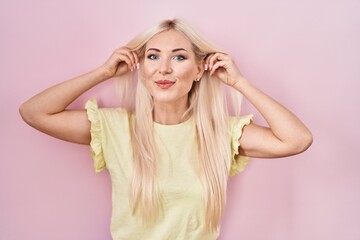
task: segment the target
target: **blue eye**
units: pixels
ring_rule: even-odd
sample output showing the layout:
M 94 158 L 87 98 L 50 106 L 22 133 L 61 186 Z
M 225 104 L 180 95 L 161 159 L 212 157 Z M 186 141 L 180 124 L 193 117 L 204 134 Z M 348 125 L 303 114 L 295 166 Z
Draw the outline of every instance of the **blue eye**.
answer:
M 146 57 L 151 60 L 155 60 L 159 58 L 154 54 L 151 54 Z
M 187 59 L 182 55 L 177 55 L 179 56 L 175 56 L 174 59 L 177 60 L 181 61 Z

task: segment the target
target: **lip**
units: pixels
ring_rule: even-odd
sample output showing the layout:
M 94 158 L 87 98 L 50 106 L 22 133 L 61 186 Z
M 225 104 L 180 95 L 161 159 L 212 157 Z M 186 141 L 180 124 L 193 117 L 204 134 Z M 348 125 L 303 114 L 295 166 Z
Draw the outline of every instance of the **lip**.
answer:
M 159 81 L 155 81 L 156 85 L 162 89 L 167 89 L 171 87 L 175 84 L 175 81 L 165 80 L 157 80 Z

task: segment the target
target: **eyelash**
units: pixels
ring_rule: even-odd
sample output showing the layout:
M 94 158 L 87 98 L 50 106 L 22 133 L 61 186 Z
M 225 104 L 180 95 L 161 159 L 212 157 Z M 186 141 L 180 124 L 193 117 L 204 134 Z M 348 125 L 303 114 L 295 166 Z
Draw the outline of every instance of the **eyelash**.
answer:
M 172 58 L 179 61 L 187 60 L 186 59 L 186 57 L 182 55 L 178 55 Z M 158 56 L 154 54 L 151 54 L 146 57 L 151 60 L 155 60 L 158 59 Z M 182 59 L 177 59 L 177 58 L 181 58 Z
M 176 58 L 180 57 L 182 59 L 176 59 L 180 61 L 181 61 L 186 59 L 187 58 L 182 55 L 178 55 L 174 57 Z
M 156 60 L 152 57 L 156 57 L 156 58 L 158 57 L 154 54 L 151 54 L 146 57 L 151 60 Z

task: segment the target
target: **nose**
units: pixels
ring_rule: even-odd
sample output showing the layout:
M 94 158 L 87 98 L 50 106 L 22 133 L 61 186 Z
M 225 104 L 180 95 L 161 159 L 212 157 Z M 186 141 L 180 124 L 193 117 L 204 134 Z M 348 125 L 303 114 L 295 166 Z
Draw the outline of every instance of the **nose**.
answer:
M 163 75 L 170 74 L 172 71 L 171 62 L 169 60 L 165 59 L 161 61 L 160 64 L 159 69 L 159 73 Z

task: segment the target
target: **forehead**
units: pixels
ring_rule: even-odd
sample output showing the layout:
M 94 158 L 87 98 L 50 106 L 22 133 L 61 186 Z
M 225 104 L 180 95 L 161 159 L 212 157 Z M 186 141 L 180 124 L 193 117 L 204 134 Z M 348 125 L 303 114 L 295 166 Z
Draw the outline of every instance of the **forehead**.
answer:
M 178 48 L 183 48 L 187 50 L 192 50 L 192 44 L 184 34 L 178 31 L 172 29 L 159 33 L 155 35 L 148 41 L 146 45 L 146 49 L 150 48 L 154 48 L 167 50 L 168 49 L 170 50 Z

